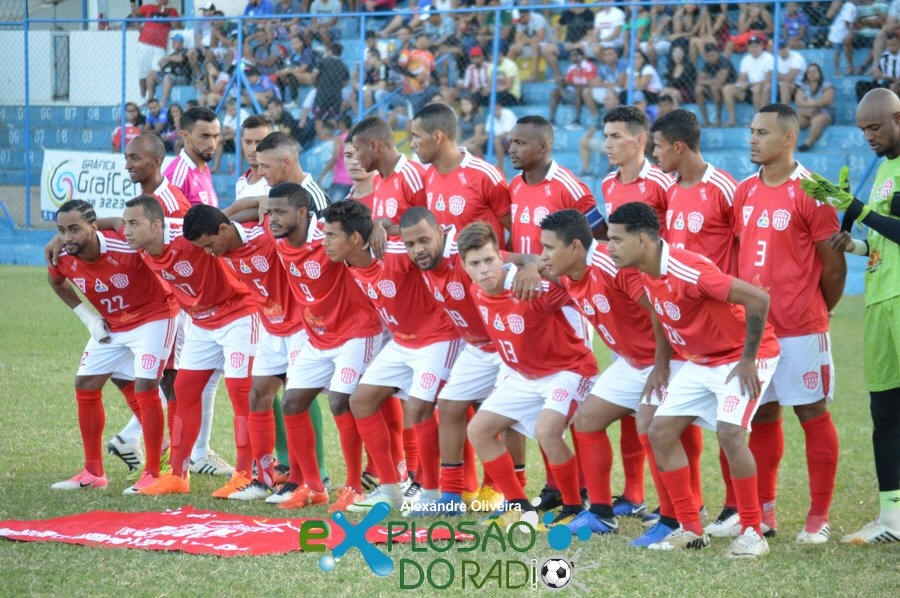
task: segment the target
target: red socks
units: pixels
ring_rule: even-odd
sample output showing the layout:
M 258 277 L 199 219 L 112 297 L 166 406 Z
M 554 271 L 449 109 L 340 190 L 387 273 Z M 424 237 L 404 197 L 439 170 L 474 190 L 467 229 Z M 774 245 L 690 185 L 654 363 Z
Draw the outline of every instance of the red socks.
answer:
M 644 502 L 644 451 L 637 433 L 636 418 L 628 415 L 620 420 L 621 433 L 620 438 L 620 446 L 625 482 L 623 494 L 624 498 L 632 503 L 639 504 Z
M 412 429 L 415 435 L 415 440 L 420 452 L 419 457 L 419 463 L 416 469 L 416 480 L 425 490 L 436 490 L 439 486 L 439 477 L 440 465 L 438 423 L 437 419 L 432 416 L 428 420 L 414 425 Z
M 581 432 L 575 431 L 573 435 L 577 449 L 576 453 L 581 465 L 581 471 L 585 473 L 586 485 L 591 504 L 612 506 L 611 485 L 611 475 L 613 456 L 611 444 L 606 431 L 596 432 Z
M 465 490 L 464 477 L 464 467 L 460 464 L 441 464 L 440 473 L 440 489 L 442 493 L 453 493 L 460 494 Z
M 161 454 L 165 423 L 163 412 L 159 396 L 158 389 L 134 393 L 140 414 L 139 418 L 143 430 L 145 449 L 145 470 L 155 477 L 159 476 Z
M 757 464 L 758 486 L 758 501 L 761 507 L 766 510 L 774 508 L 777 491 L 778 468 L 784 452 L 784 439 L 781 418 L 775 422 L 763 424 L 753 423 L 749 441 L 749 447 Z
M 497 458 L 491 461 L 483 462 L 485 469 L 489 472 L 494 483 L 494 487 L 505 496 L 506 501 L 521 500 L 526 500 L 524 489 L 519 482 L 514 469 L 512 458 L 508 452 L 504 452 Z
M 677 519 L 676 514 L 664 482 L 656 462 L 648 434 L 639 434 L 639 439 L 645 451 L 648 461 L 652 478 L 656 488 L 660 511 L 661 516 Z
M 578 506 L 582 505 L 582 500 L 580 496 L 580 492 L 578 476 L 578 470 L 575 455 L 562 464 L 549 464 L 554 476 L 558 484 L 562 497 L 563 504 L 569 506 Z
M 176 400 L 169 403 L 170 418 L 171 458 L 172 474 L 183 478 L 186 474 L 191 452 L 200 430 L 202 414 L 202 393 L 214 370 L 187 370 L 181 369 L 178 374 L 175 381 L 175 388 Z
M 727 508 L 728 507 L 737 508 L 737 502 L 730 473 L 730 465 L 724 452 L 720 448 L 719 457 L 720 468 L 725 488 L 725 498 L 723 507 Z
M 308 410 L 303 412 L 284 416 L 289 452 L 299 465 L 304 481 L 312 490 L 319 491 L 325 490 L 319 472 L 319 467 L 315 450 L 315 433 Z
M 102 476 L 104 473 L 102 461 L 102 436 L 105 423 L 105 413 L 102 402 L 102 390 L 82 390 L 76 389 L 77 412 L 84 453 L 84 468 L 90 473 L 96 476 Z
M 141 415 L 135 392 L 135 384 L 133 381 L 118 390 L 122 393 L 129 408 L 138 419 L 140 422 Z
M 698 535 L 703 535 L 703 527 L 691 491 L 690 468 L 686 466 L 676 470 L 660 472 L 660 474 L 673 505 L 677 520 L 685 530 L 690 531 Z
M 383 402 L 379 409 L 381 414 L 387 427 L 387 433 L 389 433 L 390 453 L 395 460 L 395 467 L 398 472 L 398 477 L 405 479 L 409 468 L 406 459 L 404 448 L 403 421 L 403 408 L 402 401 L 399 397 L 393 396 Z M 366 449 L 370 459 L 372 458 L 371 451 L 366 442 Z
M 681 442 L 687 456 L 691 475 L 691 482 L 692 492 L 698 509 L 704 505 L 702 486 L 701 460 L 703 445 L 703 434 L 701 428 L 696 425 L 689 425 L 682 434 Z
M 745 478 L 732 478 L 742 530 L 748 527 L 753 527 L 762 537 L 762 533 L 760 528 L 762 511 L 758 500 L 757 475 L 753 475 Z
M 247 422 L 253 461 L 255 462 L 257 471 L 255 479 L 270 487 L 274 486 L 274 458 L 273 454 L 275 441 L 275 415 L 271 408 L 267 410 L 249 413 Z
M 249 413 L 249 395 L 252 384 L 251 376 L 241 378 L 224 378 L 229 397 L 231 401 L 234 413 L 234 419 L 233 424 L 236 449 L 236 457 L 235 470 L 244 473 L 249 477 L 252 470 L 252 455 L 247 424 L 247 420 Z
M 548 458 L 546 454 L 543 449 L 539 447 L 542 459 L 544 464 L 546 477 L 546 486 L 553 489 L 560 489 L 555 478 Z
M 384 484 L 395 484 L 399 482 L 398 473 L 395 460 L 391 452 L 391 439 L 383 414 L 379 412 L 367 417 L 356 420 L 359 433 L 375 466 L 380 482 Z
M 412 472 L 419 476 L 419 449 L 417 442 L 416 434 L 414 428 L 403 428 L 402 434 L 403 446 L 405 458 L 405 462 L 408 472 Z
M 351 412 L 348 411 L 342 414 L 334 416 L 339 435 L 340 442 L 346 466 L 346 486 L 353 487 L 356 492 L 362 493 L 361 481 L 362 469 L 362 440 L 358 431 L 356 421 Z
M 827 521 L 835 486 L 835 480 L 838 462 L 839 443 L 837 433 L 830 414 L 827 412 L 822 415 L 800 423 L 805 433 L 806 447 L 806 454 L 809 478 L 811 504 L 807 517 L 815 518 L 819 521 Z

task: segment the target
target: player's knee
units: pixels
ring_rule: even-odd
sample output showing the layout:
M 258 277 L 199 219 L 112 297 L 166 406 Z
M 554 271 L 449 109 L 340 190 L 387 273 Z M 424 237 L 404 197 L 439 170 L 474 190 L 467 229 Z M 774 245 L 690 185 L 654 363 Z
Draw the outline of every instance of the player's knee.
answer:
M 719 422 L 717 424 L 717 436 L 720 447 L 727 457 L 733 455 L 747 445 L 746 433 L 746 429 L 736 425 Z
M 154 391 L 158 389 L 159 383 L 157 379 L 140 378 L 136 378 L 134 382 L 135 386 L 135 392 L 143 392 Z
M 759 424 L 774 423 L 781 417 L 781 406 L 776 402 L 774 401 L 761 405 L 758 409 L 753 419 L 753 423 Z
M 828 412 L 826 399 L 823 399 L 814 403 L 805 405 L 797 405 L 792 408 L 801 422 L 807 421 L 823 415 Z

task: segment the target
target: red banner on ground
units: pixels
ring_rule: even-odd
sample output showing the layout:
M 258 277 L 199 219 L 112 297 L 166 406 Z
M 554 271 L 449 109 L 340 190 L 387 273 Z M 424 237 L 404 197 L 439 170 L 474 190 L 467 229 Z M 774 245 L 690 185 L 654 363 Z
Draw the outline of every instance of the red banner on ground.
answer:
M 56 542 L 113 548 L 130 548 L 150 550 L 179 551 L 196 554 L 211 554 L 222 556 L 266 555 L 300 551 L 298 530 L 305 519 L 286 519 L 197 510 L 189 505 L 178 509 L 156 512 L 124 512 L 96 511 L 43 520 L 12 520 L 0 521 L 0 537 L 12 540 L 39 542 Z M 383 544 L 387 541 L 386 528 L 377 526 L 369 529 L 366 535 L 370 542 Z M 326 545 L 331 549 L 344 538 L 343 529 L 329 520 L 332 530 Z M 449 539 L 449 530 L 439 528 L 431 535 L 434 540 Z M 411 542 L 411 533 L 393 537 L 393 542 Z M 457 540 L 469 540 L 470 536 L 457 533 Z M 426 529 L 417 530 L 417 540 L 424 534 Z

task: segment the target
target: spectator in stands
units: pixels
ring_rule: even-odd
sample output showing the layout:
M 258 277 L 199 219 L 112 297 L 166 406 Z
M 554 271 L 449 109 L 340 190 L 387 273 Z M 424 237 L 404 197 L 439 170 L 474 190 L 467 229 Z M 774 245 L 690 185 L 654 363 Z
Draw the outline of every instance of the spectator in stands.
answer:
M 277 98 L 273 98 L 267 107 L 265 114 L 272 124 L 272 128 L 273 132 L 281 132 L 290 135 L 296 139 L 298 135 L 299 126 L 298 122 L 288 110 L 286 110 L 283 102 Z
M 659 97 L 668 96 L 676 109 L 683 103 L 692 103 L 694 99 L 694 91 L 697 80 L 697 71 L 693 63 L 688 60 L 683 47 L 678 46 L 671 48 L 665 76 L 665 86 Z
M 235 98 L 229 97 L 225 102 L 224 106 L 225 110 L 220 120 L 220 134 L 217 142 L 213 159 L 210 165 L 210 172 L 214 174 L 219 170 L 223 153 L 233 153 L 236 148 L 235 143 L 236 133 L 244 119 L 250 115 L 242 107 L 239 111 Z M 233 174 L 234 170 L 234 165 L 230 164 L 228 174 Z
M 806 60 L 800 52 L 791 49 L 784 39 L 779 44 L 777 65 L 779 93 L 779 101 L 784 104 L 788 104 L 792 101 L 795 91 L 802 82 L 807 67 Z M 763 95 L 766 99 L 771 97 L 771 79 L 767 78 L 763 87 Z
M 771 14 L 762 3 L 741 3 L 738 21 L 738 33 L 732 36 L 726 45 L 724 51 L 725 56 L 729 59 L 735 51 L 742 53 L 749 49 L 749 41 L 753 38 L 761 39 L 765 44 L 765 40 L 771 39 L 774 31 L 774 24 Z
M 581 138 L 579 142 L 579 152 L 581 164 L 581 169 L 578 175 L 580 178 L 595 176 L 591 164 L 592 155 L 597 155 L 606 156 L 606 151 L 604 142 L 605 138 L 602 133 L 604 124 L 603 119 L 604 114 L 620 105 L 619 93 L 607 93 L 604 97 L 602 105 L 603 109 L 599 111 L 594 123 L 585 133 Z M 602 134 L 597 135 L 598 131 Z
M 509 146 L 509 135 L 516 123 L 517 118 L 514 112 L 505 105 L 505 100 L 498 95 L 495 102 L 495 106 L 493 114 L 489 116 L 486 125 L 486 129 L 489 135 L 493 135 L 493 147 L 495 155 L 495 164 L 502 172 L 504 169 L 504 160 L 506 152 Z
M 812 63 L 806 69 L 799 87 L 795 93 L 794 99 L 800 120 L 800 129 L 810 129 L 806 139 L 797 149 L 802 152 L 809 151 L 821 135 L 825 128 L 835 120 L 835 110 L 834 106 L 835 90 L 831 83 L 825 80 L 820 66 L 816 63 Z
M 271 0 L 248 0 L 243 12 L 244 17 L 260 17 L 262 18 L 251 20 L 244 20 L 245 30 L 245 36 L 250 36 L 266 27 L 260 25 L 265 25 L 266 21 L 263 17 L 275 15 L 275 10 Z
M 289 90 L 292 101 L 297 102 L 300 86 L 309 87 L 315 84 L 314 72 L 320 56 L 309 46 L 307 37 L 301 34 L 296 34 L 291 37 L 291 51 L 286 60 L 282 69 L 276 71 L 274 75 L 282 98 L 287 100 Z
M 309 5 L 309 1 L 293 0 L 277 0 L 273 5 L 273 14 L 278 16 L 279 24 L 287 29 L 287 31 L 293 31 L 300 25 L 301 21 L 299 15 L 305 14 Z
M 395 8 L 397 4 L 397 0 L 365 0 L 359 7 L 361 11 L 372 14 L 366 21 L 368 27 L 379 29 L 379 37 L 384 38 L 389 37 L 391 33 L 397 30 L 399 25 L 395 26 L 398 18 L 400 19 L 399 23 L 403 25 L 404 17 L 391 17 L 391 13 Z M 412 0 L 411 4 L 415 5 L 416 0 Z
M 704 16 L 697 4 L 688 3 L 680 6 L 675 10 L 672 19 L 672 32 L 669 38 L 671 46 L 680 46 L 690 55 L 692 55 L 692 40 L 699 39 L 704 25 Z
M 873 61 L 872 53 L 870 52 L 863 67 L 853 68 L 853 50 L 859 48 L 872 48 L 876 37 L 887 19 L 887 7 L 885 3 L 868 0 L 856 4 L 856 14 L 850 34 L 844 37 L 843 44 L 844 54 L 848 64 L 848 74 L 859 75 L 865 72 Z
M 884 23 L 874 39 L 872 54 L 873 60 L 872 73 L 874 76 L 874 71 L 878 64 L 878 60 L 883 54 L 885 47 L 887 34 L 900 32 L 900 0 L 892 0 L 888 9 L 887 15 Z
M 166 115 L 166 123 L 160 134 L 167 152 L 177 154 L 181 148 L 181 139 L 179 134 L 181 117 L 183 110 L 180 104 L 174 103 L 169 106 Z
M 275 43 L 274 32 L 268 28 L 260 27 L 252 34 L 244 37 L 243 56 L 245 61 L 255 66 L 261 75 L 267 76 L 276 72 L 280 67 L 282 56 L 280 49 Z
M 295 138 L 303 150 L 309 149 L 316 137 L 315 99 L 317 94 L 315 87 L 307 93 L 302 102 L 299 118 L 297 122 Z
M 581 129 L 580 120 L 585 90 L 589 89 L 591 81 L 597 77 L 597 67 L 588 59 L 584 57 L 583 50 L 579 47 L 575 47 L 570 52 L 571 63 L 565 75 L 556 88 L 551 91 L 549 109 L 549 122 L 554 125 L 558 104 L 562 102 L 574 104 L 575 114 L 572 123 L 566 128 L 575 129 Z
M 167 124 L 167 114 L 161 111 L 160 101 L 152 99 L 148 102 L 147 109 L 147 113 L 145 116 L 146 121 L 142 127 L 142 132 L 154 133 L 159 136 Z
M 764 50 L 764 39 L 753 35 L 748 41 L 748 53 L 742 58 L 738 72 L 738 78 L 734 83 L 726 85 L 723 91 L 723 97 L 728 114 L 728 121 L 724 126 L 729 127 L 736 126 L 735 104 L 739 101 L 747 101 L 752 103 L 756 112 L 769 101 L 763 93 L 765 83 L 771 76 L 774 66 L 774 56 L 769 52 Z
M 460 99 L 458 121 L 458 145 L 465 148 L 469 153 L 483 158 L 487 139 L 484 123 L 481 119 L 480 106 L 469 96 L 464 95 Z
M 663 83 L 657 71 L 653 65 L 649 63 L 645 54 L 639 50 L 634 51 L 632 66 L 628 69 L 626 77 L 632 81 L 632 88 L 636 91 L 642 91 L 648 104 L 652 105 L 656 103 L 659 94 L 663 89 Z
M 522 104 L 522 86 L 518 67 L 515 61 L 509 58 L 504 49 L 501 47 L 498 63 L 496 66 L 497 78 L 496 85 L 497 97 L 502 99 L 505 106 L 510 106 Z M 489 72 L 493 78 L 494 69 L 494 65 L 488 65 Z
M 652 64 L 656 65 L 658 56 L 669 54 L 672 44 L 671 38 L 672 34 L 672 17 L 675 11 L 668 5 L 653 3 L 650 7 L 649 16 L 650 20 L 649 31 L 649 38 L 645 41 L 640 42 L 639 47 L 645 53 Z
M 701 9 L 702 25 L 699 34 L 691 40 L 689 52 L 690 61 L 696 65 L 698 57 L 702 55 L 706 44 L 711 43 L 716 45 L 719 50 L 724 49 L 731 36 L 731 24 L 729 18 L 729 10 L 732 5 L 721 3 L 703 5 Z
M 480 27 L 477 37 L 477 44 L 483 48 L 491 48 L 495 37 L 494 24 L 495 12 L 479 13 Z M 508 47 L 508 44 L 512 43 L 514 31 L 512 20 L 512 11 L 505 10 L 500 13 L 500 31 L 499 42 L 502 48 Z M 487 0 L 486 3 L 480 4 L 488 7 L 499 7 L 507 3 L 507 0 Z M 478 1 L 475 6 L 479 6 Z
M 443 41 L 435 53 L 435 68 L 433 76 L 440 88 L 440 92 L 446 103 L 452 104 L 456 101 L 459 78 L 458 64 L 461 50 L 457 39 L 452 37 Z
M 585 43 L 593 27 L 594 15 L 592 11 L 584 5 L 584 0 L 579 0 L 579 4 L 563 10 L 557 23 L 553 28 L 553 41 L 546 41 L 541 45 L 540 50 L 553 74 L 554 80 L 559 81 L 563 79 L 563 75 L 559 66 L 559 60 L 570 60 L 570 52 L 577 47 L 581 49 L 583 56 L 586 50 Z
M 190 66 L 195 79 L 199 79 L 203 75 L 205 68 L 205 63 L 210 60 L 216 61 L 214 56 L 208 56 L 211 51 L 213 43 L 213 21 L 203 20 L 197 20 L 193 22 L 194 34 L 194 47 L 189 49 L 187 53 L 188 62 Z M 200 3 L 199 9 L 204 19 L 214 16 L 216 8 L 213 2 L 204 1 Z
M 474 46 L 469 51 L 469 65 L 467 66 L 463 77 L 459 84 L 460 89 L 478 106 L 483 106 L 487 105 L 487 99 L 491 91 L 490 71 L 485 61 L 483 50 L 480 46 Z
M 661 94 L 658 100 L 656 118 L 660 118 L 678 108 L 678 105 L 676 101 L 671 95 L 665 94 Z
M 555 43 L 553 31 L 545 17 L 537 10 L 531 10 L 527 8 L 528 0 L 520 0 L 519 5 L 523 7 L 517 20 L 514 16 L 514 40 L 509 48 L 508 55 L 510 59 L 515 60 L 520 56 L 531 59 L 531 66 L 527 80 L 532 81 L 543 79 L 543 73 L 538 73 L 539 59 L 541 55 L 540 47 L 542 43 Z
M 798 2 L 788 2 L 785 6 L 785 11 L 781 16 L 781 26 L 780 39 L 786 42 L 789 48 L 794 49 L 805 49 L 808 45 L 809 16 L 799 8 Z
M 143 104 L 153 97 L 152 92 L 148 94 L 147 81 L 149 74 L 157 69 L 159 62 L 165 55 L 171 29 L 180 29 L 181 23 L 164 20 L 179 17 L 177 9 L 168 6 L 168 0 L 156 0 L 156 4 L 147 2 L 141 5 L 134 1 L 131 2 L 131 18 L 144 19 L 138 39 L 138 60 L 140 77 L 139 84 Z
M 723 99 L 723 90 L 727 85 L 737 81 L 737 72 L 730 60 L 723 57 L 714 43 L 708 43 L 704 50 L 704 64 L 702 69 L 698 72 L 696 85 L 694 89 L 694 95 L 700 114 L 701 126 L 719 126 L 721 122 L 721 110 Z M 714 102 L 715 110 L 715 119 L 711 122 L 708 116 L 707 103 L 708 98 Z
M 647 7 L 642 5 L 637 7 L 637 14 L 632 20 L 630 12 L 625 21 L 623 28 L 623 37 L 622 56 L 631 56 L 630 45 L 632 37 L 632 28 L 635 28 L 634 37 L 638 44 L 638 48 L 640 48 L 640 44 L 648 42 L 650 38 L 651 14 Z
M 428 49 L 428 38 L 422 33 L 415 36 L 413 49 L 401 52 L 396 63 L 403 76 L 402 88 L 404 97 L 411 105 L 413 114 L 423 106 L 440 90 L 434 83 L 433 74 L 435 67 L 435 57 Z
M 324 16 L 327 15 L 335 15 L 342 12 L 343 9 L 340 0 L 313 0 L 309 6 L 309 13 L 316 15 L 323 15 L 312 18 L 309 25 L 308 30 L 314 37 L 318 39 L 326 46 L 341 39 L 341 31 L 337 16 Z
M 321 127 L 322 121 L 330 121 L 335 122 L 344 110 L 345 106 L 345 101 L 344 89 L 350 79 L 349 71 L 342 59 L 343 47 L 340 43 L 334 43 L 325 49 L 327 50 L 315 69 L 315 96 L 312 113 L 316 133 L 318 138 L 326 138 Z
M 389 69 L 377 46 L 366 49 L 363 90 L 363 99 L 365 111 L 369 109 L 376 103 L 382 100 L 388 92 L 389 76 Z M 358 89 L 357 84 L 358 71 L 354 69 L 350 74 L 354 89 Z
M 850 39 L 850 46 L 849 55 L 847 59 L 848 64 L 847 75 L 853 75 L 852 42 L 852 31 L 857 13 L 856 0 L 848 0 L 839 5 L 839 10 L 835 10 L 839 3 L 834 2 L 828 11 L 828 16 L 833 17 L 827 38 L 834 50 L 833 59 L 833 73 L 835 77 L 841 76 L 840 65 L 840 57 L 845 48 L 844 41 Z
M 603 113 L 598 109 L 598 105 L 605 105 L 607 95 L 617 95 L 627 86 L 627 75 L 628 69 L 626 61 L 620 58 L 615 48 L 610 47 L 603 50 L 601 54 L 601 61 L 597 66 L 597 77 L 589 84 L 590 88 L 583 91 L 584 102 L 593 118 Z
M 333 148 L 331 157 L 324 165 L 316 181 L 321 187 L 328 172 L 332 174 L 332 180 L 327 190 L 333 202 L 345 199 L 353 186 L 353 182 L 347 170 L 344 158 L 346 143 L 346 138 L 353 125 L 352 116 L 347 113 L 343 113 L 338 120 L 337 127 L 333 139 Z
M 252 106 L 253 102 L 251 98 L 251 94 L 258 104 L 260 108 L 265 109 L 271 100 L 275 98 L 281 99 L 280 92 L 276 84 L 267 76 L 263 76 L 257 66 L 247 66 L 244 70 L 250 89 L 244 88 L 242 105 L 247 106 Z M 242 119 L 236 122 L 241 123 Z
M 610 47 L 619 50 L 624 46 L 623 26 L 625 22 L 625 13 L 619 8 L 613 4 L 614 0 L 600 0 L 594 17 L 593 40 L 594 45 L 592 55 L 599 56 L 604 48 Z
M 145 123 L 144 116 L 141 114 L 139 106 L 133 102 L 126 102 L 125 107 L 125 145 L 142 133 L 142 127 Z M 121 123 L 115 129 L 112 136 L 112 152 L 119 152 L 122 147 L 122 129 Z
M 451 38 L 455 39 L 457 31 L 457 25 L 455 19 L 452 15 L 439 13 L 433 6 L 430 5 L 422 9 L 413 21 L 415 29 L 425 35 L 429 41 L 429 48 L 432 52 L 436 52 L 439 46 L 447 40 Z
M 886 48 L 880 55 L 875 67 L 873 74 L 876 83 L 876 87 L 883 87 L 888 88 L 900 95 L 900 35 L 896 32 L 890 32 L 885 37 Z
M 192 74 L 187 55 L 187 51 L 184 46 L 184 37 L 180 34 L 174 34 L 172 38 L 172 52 L 159 60 L 157 70 L 148 73 L 146 81 L 147 94 L 149 98 L 154 98 L 158 79 L 162 81 L 162 96 L 159 104 L 164 106 L 168 105 L 169 98 L 173 85 L 188 85 L 192 83 Z

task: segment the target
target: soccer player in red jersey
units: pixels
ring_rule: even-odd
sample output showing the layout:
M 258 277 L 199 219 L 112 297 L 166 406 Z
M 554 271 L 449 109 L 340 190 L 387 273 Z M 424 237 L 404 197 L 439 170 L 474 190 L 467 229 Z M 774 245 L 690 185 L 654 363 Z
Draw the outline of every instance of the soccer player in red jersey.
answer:
M 661 223 L 665 221 L 667 192 L 673 180 L 645 157 L 645 149 L 649 140 L 650 126 L 649 119 L 644 111 L 633 106 L 619 106 L 605 113 L 603 118 L 606 151 L 610 165 L 618 167 L 603 179 L 601 188 L 607 216 L 622 204 L 632 201 L 641 201 L 653 207 Z M 640 441 L 634 417 L 621 418 L 620 448 L 625 476 L 625 485 L 622 495 L 616 498 L 615 509 L 618 515 L 643 516 L 646 512 L 644 505 L 644 461 L 645 453 Z M 691 451 L 692 455 L 699 454 L 696 448 Z
M 288 275 L 290 288 L 303 311 L 303 320 L 309 341 L 292 351 L 285 394 L 285 411 L 289 419 L 300 417 L 322 389 L 327 388 L 331 410 L 337 426 L 347 472 L 346 483 L 337 501 L 329 508 L 329 512 L 346 509 L 349 505 L 362 500 L 362 441 L 350 407 L 350 396 L 356 388 L 361 376 L 382 344 L 382 326 L 375 308 L 359 289 L 346 266 L 328 259 L 324 247 L 324 223 L 313 215 L 310 209 L 312 199 L 303 187 L 294 183 L 282 183 L 272 188 L 268 201 L 269 226 L 277 241 L 276 250 Z M 311 452 L 311 441 L 292 434 L 292 444 L 300 451 Z
M 568 524 L 573 533 L 585 525 L 595 533 L 609 533 L 618 530 L 610 484 L 613 454 L 605 429 L 614 422 L 636 414 L 641 442 L 651 460 L 651 471 L 660 501 L 660 518 L 645 534 L 631 542 L 631 546 L 644 547 L 659 542 L 678 527 L 674 511 L 656 467 L 647 433 L 650 421 L 660 401 L 658 389 L 668 383 L 672 350 L 647 298 L 638 272 L 634 268 L 619 270 L 613 263 L 604 245 L 593 242 L 589 225 L 582 214 L 572 209 L 553 213 L 541 222 L 545 275 L 556 277 L 584 316 L 618 359 L 602 373 L 587 399 L 575 414 L 573 434 L 576 440 L 576 452 L 585 478 L 591 504 L 590 508 Z M 671 370 L 675 372 L 682 362 L 678 360 L 671 363 Z
M 389 243 L 383 260 L 374 258 L 368 246 L 373 224 L 368 208 L 359 202 L 346 200 L 329 206 L 322 215 L 325 221 L 323 246 L 329 258 L 336 262 L 345 261 L 354 280 L 372 303 L 392 337 L 369 366 L 351 397 L 350 404 L 363 440 L 378 471 L 381 486 L 363 500 L 350 506 L 348 510 L 367 510 L 378 502 L 387 502 L 395 508 L 401 507 L 402 498 L 399 476 L 390 448 L 389 431 L 378 407 L 399 389 L 406 397 L 404 405 L 405 418 L 413 425 L 420 454 L 416 480 L 421 486 L 420 500 L 431 501 L 438 498 L 439 470 L 438 425 L 433 413 L 440 384 L 447 376 L 462 342 L 446 313 L 437 305 L 421 277 L 416 273 L 402 243 Z
M 475 482 L 474 453 L 466 441 L 467 416 L 470 408 L 487 398 L 494 386 L 501 362 L 496 349 L 485 329 L 470 293 L 471 279 L 465 271 L 455 244 L 456 227 L 440 228 L 435 215 L 426 208 L 415 206 L 405 212 L 400 221 L 401 238 L 413 263 L 421 270 L 424 279 L 436 302 L 443 307 L 466 344 L 453 366 L 446 386 L 441 390 L 438 401 L 441 466 L 440 497 L 429 503 L 419 501 L 409 515 L 456 515 L 465 513 L 463 501 L 474 486 L 466 488 L 467 481 Z M 502 498 L 491 486 L 489 480 L 469 501 L 481 510 L 494 511 Z M 518 471 L 520 466 L 524 471 L 524 438 L 514 432 L 516 439 L 505 438 L 505 443 L 513 456 Z M 532 289 L 541 281 L 536 259 L 530 265 L 530 278 L 521 278 L 520 285 L 531 297 Z
M 165 146 L 157 135 L 150 133 L 143 133 L 127 144 L 124 152 L 126 169 L 132 182 L 140 184 L 141 193 L 156 196 L 167 218 L 182 218 L 191 205 L 179 188 L 171 184 L 162 173 L 160 169 L 165 156 Z
M 64 202 L 57 212 L 56 221 L 63 248 L 56 265 L 48 266 L 48 282 L 59 298 L 76 313 L 88 328 L 91 338 L 85 348 L 75 381 L 75 393 L 85 458 L 84 469 L 71 479 L 53 484 L 51 488 L 64 490 L 105 487 L 108 483 L 102 465 L 102 436 L 105 419 L 102 401 L 102 387 L 113 374 L 130 407 L 144 426 L 146 466 L 138 482 L 124 491 L 132 495 L 159 477 L 161 446 L 164 432 L 165 420 L 158 394 L 158 380 L 174 339 L 174 317 L 178 309 L 170 293 L 165 290 L 134 249 L 128 246 L 121 234 L 113 231 L 98 232 L 94 208 L 83 199 Z M 73 283 L 100 314 L 91 311 L 76 294 Z M 122 380 L 122 371 L 134 380 Z
M 213 110 L 203 107 L 194 107 L 185 111 L 181 118 L 179 133 L 185 145 L 176 158 L 169 165 L 164 174 L 173 185 L 181 190 L 191 206 L 200 203 L 218 206 L 218 198 L 213 185 L 211 173 L 208 164 L 213 159 L 220 132 L 220 124 Z
M 505 231 L 510 229 L 510 198 L 508 185 L 502 172 L 486 161 L 469 153 L 456 145 L 458 129 L 457 116 L 447 104 L 436 103 L 426 105 L 415 114 L 410 127 L 410 146 L 424 164 L 432 165 L 425 171 L 424 178 L 427 206 L 441 226 L 454 225 L 458 231 L 474 220 L 488 221 L 500 239 Z
M 706 162 L 700 152 L 700 128 L 696 116 L 689 111 L 678 109 L 657 119 L 651 128 L 653 139 L 653 154 L 662 169 L 673 176 L 675 182 L 668 187 L 665 226 L 665 237 L 672 247 L 693 251 L 709 258 L 726 274 L 737 275 L 737 239 L 734 232 L 733 194 L 737 184 L 731 175 Z M 728 476 L 729 467 L 724 453 L 720 451 L 720 465 L 726 488 L 724 507 L 717 519 L 707 527 L 707 532 L 714 536 L 722 529 L 730 529 L 739 522 L 733 488 Z M 684 445 L 691 465 L 692 481 L 695 498 L 703 504 L 700 459 L 702 451 L 702 433 L 698 426 L 691 426 L 686 433 Z
M 188 493 L 190 489 L 187 473 L 190 451 L 199 431 L 201 416 L 201 393 L 215 369 L 224 369 L 227 389 L 234 411 L 234 428 L 237 457 L 235 476 L 250 474 L 251 452 L 247 430 L 247 419 L 249 410 L 250 366 L 255 349 L 257 320 L 246 290 L 222 262 L 197 247 L 181 235 L 181 221 L 164 219 L 159 203 L 151 196 L 142 195 L 127 201 L 124 217 L 125 237 L 133 248 L 142 250 L 141 255 L 147 265 L 170 286 L 177 301 L 191 319 L 185 326 L 185 339 L 175 385 L 176 402 L 171 435 L 171 473 L 160 476 L 155 483 L 140 490 L 142 494 Z M 220 491 L 232 486 L 227 484 Z
M 778 362 L 778 343 L 771 326 L 765 322 L 770 298 L 764 291 L 724 273 L 702 255 L 673 248 L 659 237 L 660 224 L 654 210 L 642 201 L 623 204 L 609 216 L 609 255 L 618 268 L 636 267 L 640 271 L 645 290 L 672 347 L 687 362 L 670 378 L 664 397 L 650 424 L 650 439 L 662 479 L 681 526 L 650 549 L 701 548 L 708 544 L 692 492 L 688 462 L 681 440 L 684 430 L 695 421 L 715 432 L 730 464 L 742 530 L 726 553 L 732 557 L 758 557 L 769 551 L 761 529 L 761 513 L 758 500 L 756 466 L 746 440 L 747 429 Z
M 485 401 L 469 425 L 468 436 L 491 477 L 507 501 L 498 516 L 504 526 L 520 520 L 535 524 L 537 517 L 514 470 L 512 458 L 498 438 L 499 434 L 511 427 L 530 437 L 536 437 L 547 458 L 562 497 L 563 509 L 555 516 L 554 523 L 566 523 L 583 511 L 575 456 L 563 439 L 572 408 L 585 399 L 598 373 L 595 356 L 569 325 L 560 308 L 572 301 L 564 289 L 556 286 L 531 301 L 518 300 L 508 286 L 512 274 L 504 271 L 497 237 L 488 223 L 476 222 L 467 226 L 459 235 L 457 244 L 465 269 L 474 282 L 470 289 L 481 318 L 503 361 L 495 389 Z
M 427 206 L 427 201 L 423 181 L 426 169 L 420 164 L 411 161 L 398 151 L 390 125 L 380 117 L 374 116 L 365 118 L 355 125 L 348 135 L 346 142 L 353 145 L 356 150 L 357 159 L 364 170 L 370 172 L 375 171 L 374 192 L 371 211 L 374 219 L 380 221 L 386 218 L 385 229 L 391 234 L 398 232 L 393 227 L 406 209 L 414 205 Z
M 833 399 L 834 373 L 828 330 L 829 313 L 842 296 L 846 274 L 845 256 L 830 247 L 829 238 L 840 230 L 836 210 L 816 201 L 802 190 L 800 182 L 810 174 L 793 156 L 799 129 L 798 115 L 793 108 L 780 103 L 762 107 L 751 123 L 750 158 L 761 170 L 739 183 L 734 198 L 735 219 L 739 237 L 738 276 L 773 295 L 769 318 L 781 346 L 781 361 L 754 421 L 750 444 L 760 470 L 759 498 L 767 531 L 773 534 L 777 528 L 775 516 L 777 474 L 784 447 L 781 406 L 792 406 L 805 433 L 811 504 L 804 528 L 795 539 L 802 544 L 821 544 L 829 538 L 829 514 L 838 462 L 838 437 L 826 403 Z

